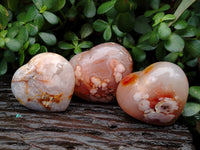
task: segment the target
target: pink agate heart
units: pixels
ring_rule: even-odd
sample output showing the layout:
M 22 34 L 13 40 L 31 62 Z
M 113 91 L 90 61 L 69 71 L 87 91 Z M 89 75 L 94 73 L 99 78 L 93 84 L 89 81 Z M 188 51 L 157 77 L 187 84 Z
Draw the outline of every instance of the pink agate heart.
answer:
M 187 78 L 185 74 L 180 67 L 172 63 L 166 62 L 159 62 L 151 65 L 142 71 L 130 74 L 124 78 L 122 80 L 119 85 L 117 89 L 116 95 L 119 106 L 128 114 L 133 117 L 144 122 L 157 125 L 170 125 L 174 123 L 178 118 L 182 112 L 185 104 L 187 100 L 189 87 Z
M 132 59 L 128 51 L 122 46 L 118 44 L 114 43 L 103 43 L 105 44 L 100 44 L 87 51 L 78 54 L 71 58 L 70 62 L 74 68 L 76 81 L 75 90 L 75 95 L 76 95 L 88 101 L 99 102 L 112 102 L 114 101 L 116 89 L 118 85 L 122 78 L 132 72 L 132 68 L 133 64 Z

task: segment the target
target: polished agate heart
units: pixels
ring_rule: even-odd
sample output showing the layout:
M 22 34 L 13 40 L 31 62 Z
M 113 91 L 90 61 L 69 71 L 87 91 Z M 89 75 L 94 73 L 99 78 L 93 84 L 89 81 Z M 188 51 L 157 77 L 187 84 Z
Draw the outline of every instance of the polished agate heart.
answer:
M 182 112 L 188 96 L 188 91 L 189 87 L 187 78 L 185 74 L 180 67 L 172 63 L 166 62 L 159 62 L 151 65 L 142 71 L 133 73 L 129 75 L 122 79 L 117 89 L 116 95 L 119 106 L 128 114 L 133 117 L 144 122 L 157 125 L 170 125 L 174 123 L 178 118 Z
M 74 68 L 76 81 L 75 90 L 74 94 L 88 101 L 99 102 L 114 102 L 115 98 L 116 89 L 121 79 L 127 75 L 132 72 L 132 68 L 133 64 L 132 59 L 128 51 L 122 46 L 118 44 L 114 43 L 104 43 L 96 46 L 89 50 L 76 55 L 71 58 L 70 62 Z
M 32 58 L 29 62 L 18 69 L 13 76 L 11 84 L 12 91 L 14 95 L 19 102 L 25 106 L 30 109 L 42 111 L 54 111 L 52 112 L 61 111 L 65 111 L 69 104 L 74 90 L 75 82 L 75 78 L 74 71 L 70 63 L 63 57 L 57 54 L 53 53 L 41 53 Z

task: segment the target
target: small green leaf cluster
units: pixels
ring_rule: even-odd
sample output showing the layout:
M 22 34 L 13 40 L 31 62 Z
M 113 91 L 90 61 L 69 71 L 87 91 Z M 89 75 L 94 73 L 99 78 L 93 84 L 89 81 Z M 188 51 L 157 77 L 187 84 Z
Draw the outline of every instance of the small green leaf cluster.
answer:
M 152 56 L 154 61 L 158 61 L 162 60 L 176 63 L 183 68 L 187 68 L 196 67 L 198 62 L 197 59 L 200 55 L 199 49 L 200 45 L 199 36 L 200 35 L 199 28 L 199 11 L 198 6 L 200 2 L 196 2 L 189 10 L 189 5 L 179 4 L 177 11 L 172 11 L 173 6 L 159 0 L 148 1 L 148 0 L 141 1 L 137 0 L 111 0 L 107 1 L 87 0 L 61 0 L 57 2 L 53 0 L 21 0 L 16 0 L 13 4 L 12 0 L 6 0 L 0 6 L 0 48 L 2 49 L 0 52 L 1 63 L 4 67 L 1 71 L 1 75 L 6 73 L 7 69 L 7 64 L 19 62 L 20 66 L 34 55 L 41 52 L 52 51 L 59 53 L 68 58 L 90 48 L 94 45 L 104 42 L 111 41 L 119 43 L 126 47 L 132 55 L 137 64 L 136 69 L 140 69 L 152 63 Z M 13 59 L 7 59 L 10 54 Z
M 188 125 L 193 132 L 195 139 L 195 140 L 200 141 L 198 140 L 199 138 L 200 132 L 198 124 L 200 121 L 200 86 L 191 86 L 189 90 L 189 100 L 186 104 L 183 111 L 182 116 L 184 117 L 184 121 L 186 125 Z M 198 143 L 194 143 L 198 146 L 199 146 L 199 143 L 197 142 Z
M 191 86 L 189 90 L 189 93 L 192 99 L 195 99 L 191 102 L 188 102 L 185 107 L 183 112 L 183 116 L 188 117 L 194 116 L 195 115 L 200 114 L 200 86 Z
M 81 53 L 82 51 L 82 49 L 87 48 L 91 48 L 93 45 L 94 44 L 90 41 L 82 41 L 78 40 L 80 39 L 75 33 L 71 32 L 67 32 L 65 35 L 65 40 L 69 42 L 61 41 L 58 43 L 58 47 L 63 50 L 73 50 L 75 54 Z M 91 28 L 89 24 L 84 24 L 82 28 L 81 29 L 81 39 L 87 37 L 90 32 L 92 32 Z M 71 51 L 65 51 L 68 53 Z

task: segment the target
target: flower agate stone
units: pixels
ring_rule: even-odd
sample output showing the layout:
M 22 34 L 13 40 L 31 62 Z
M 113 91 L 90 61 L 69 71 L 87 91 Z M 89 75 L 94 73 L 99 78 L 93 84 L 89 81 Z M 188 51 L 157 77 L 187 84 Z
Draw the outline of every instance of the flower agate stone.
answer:
M 142 71 L 130 74 L 122 79 L 117 89 L 116 95 L 119 106 L 128 114 L 133 117 L 137 119 L 150 124 L 161 125 L 170 125 L 174 123 L 178 118 L 182 112 L 188 96 L 188 91 L 189 87 L 187 78 L 185 74 L 180 67 L 172 63 L 166 62 L 159 62 L 151 65 Z
M 14 95 L 19 102 L 28 108 L 33 110 L 44 111 L 53 111 L 51 112 L 65 111 L 69 104 L 74 90 L 75 82 L 74 70 L 70 63 L 63 57 L 57 54 L 53 53 L 41 53 L 32 58 L 29 62 L 18 69 L 15 73 L 12 79 L 11 85 L 12 91 Z
M 103 102 L 105 103 L 114 101 L 116 90 L 117 87 L 122 78 L 132 72 L 132 68 L 133 64 L 132 59 L 129 53 L 125 48 L 118 44 L 114 43 L 104 43 L 96 46 L 89 50 L 76 55 L 71 58 L 70 62 L 74 68 L 75 74 L 76 83 L 75 88 L 75 94 L 85 100 L 95 102 Z

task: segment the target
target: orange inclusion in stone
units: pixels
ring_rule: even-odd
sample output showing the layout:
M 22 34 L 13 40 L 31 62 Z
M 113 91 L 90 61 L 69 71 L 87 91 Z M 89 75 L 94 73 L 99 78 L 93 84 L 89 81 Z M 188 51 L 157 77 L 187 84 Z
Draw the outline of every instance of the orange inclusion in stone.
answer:
M 147 74 L 153 69 L 153 65 L 148 66 L 147 68 L 145 68 L 143 72 L 145 73 L 143 74 Z
M 130 74 L 123 79 L 122 79 L 121 83 L 123 83 L 121 84 L 125 86 L 129 84 L 134 84 L 137 79 L 138 79 L 138 75 L 133 73 L 134 74 Z
M 50 107 L 48 106 L 43 105 L 43 101 L 54 103 L 59 103 L 62 99 L 63 93 L 56 95 L 52 95 L 45 92 L 42 92 L 41 95 L 41 97 L 37 99 L 38 98 L 36 98 L 38 102 L 46 108 Z M 27 101 L 29 102 L 33 100 L 35 98 L 28 98 Z
M 169 98 L 174 99 L 174 93 L 173 92 L 169 92 L 163 91 L 164 92 L 159 92 L 154 94 L 156 95 L 151 98 L 149 98 L 150 106 L 150 108 L 154 109 L 156 104 L 161 101 L 158 99 L 163 98 Z
M 24 105 L 24 103 L 21 99 L 17 98 L 17 99 L 20 103 Z
M 68 99 L 71 99 L 73 95 L 74 94 L 72 94 L 68 96 Z
M 26 86 L 26 91 L 25 89 L 26 93 L 25 91 L 26 95 L 28 95 L 28 84 L 26 80 L 25 82 Z

